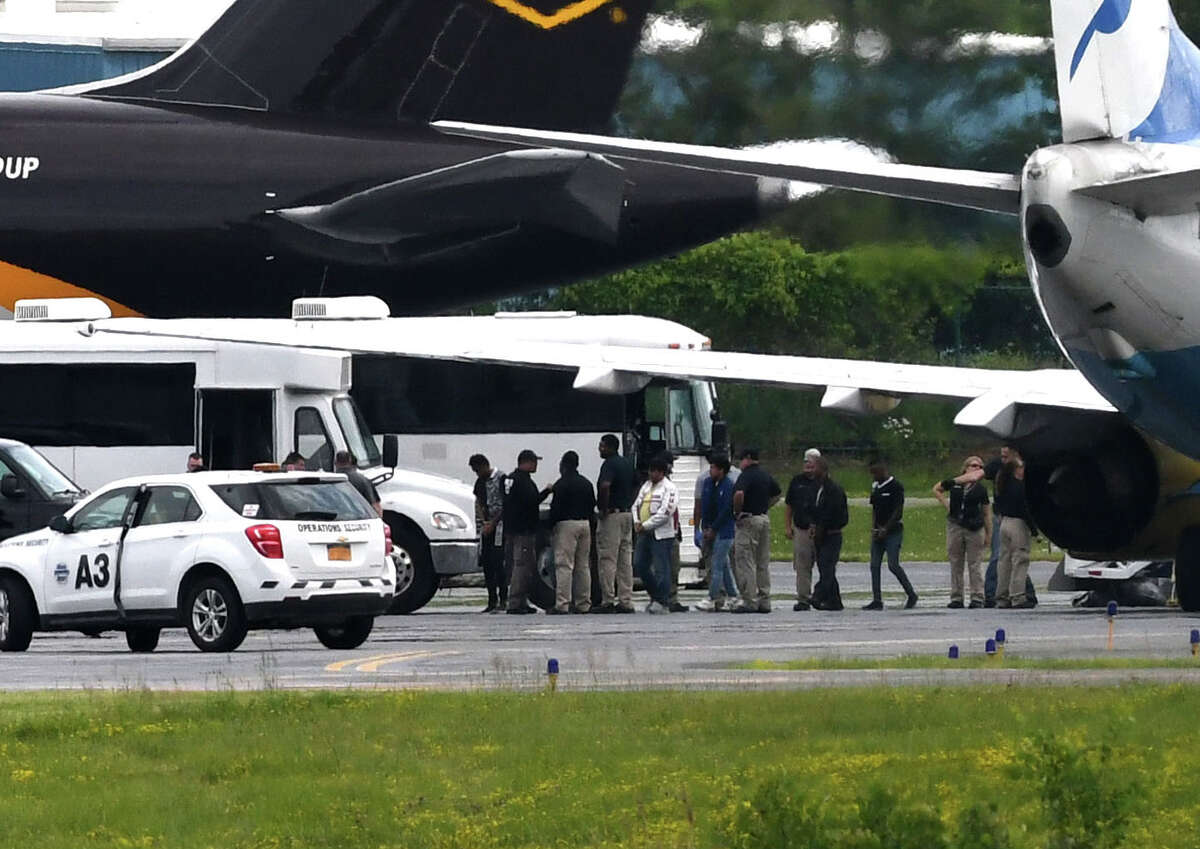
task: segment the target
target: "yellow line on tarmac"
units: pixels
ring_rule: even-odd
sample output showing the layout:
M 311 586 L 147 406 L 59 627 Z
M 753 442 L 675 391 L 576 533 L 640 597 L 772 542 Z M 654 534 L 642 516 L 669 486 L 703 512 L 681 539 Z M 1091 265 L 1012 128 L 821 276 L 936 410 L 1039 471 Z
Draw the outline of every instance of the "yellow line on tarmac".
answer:
M 457 654 L 459 652 L 449 651 L 434 652 L 430 650 L 394 655 L 379 659 L 373 659 L 358 666 L 356 671 L 365 672 L 377 672 L 382 666 L 398 662 Z
M 392 657 L 394 655 L 388 654 L 383 655 L 377 655 L 365 658 L 357 658 L 330 663 L 325 668 L 326 671 L 333 672 L 338 672 L 342 671 L 348 667 L 364 662 Z

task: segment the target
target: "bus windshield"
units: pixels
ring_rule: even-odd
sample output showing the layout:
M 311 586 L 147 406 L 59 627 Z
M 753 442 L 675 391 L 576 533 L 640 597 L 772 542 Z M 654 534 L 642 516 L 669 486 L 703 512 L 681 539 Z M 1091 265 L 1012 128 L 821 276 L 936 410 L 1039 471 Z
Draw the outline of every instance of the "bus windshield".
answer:
M 668 392 L 669 420 L 667 430 L 668 444 L 672 451 L 689 453 L 707 449 L 712 444 L 712 412 L 715 406 L 711 384 L 701 381 L 692 381 L 685 385 L 670 388 Z
M 338 397 L 333 402 L 334 414 L 343 432 L 347 447 L 355 457 L 360 468 L 369 468 L 381 465 L 382 460 L 378 447 L 370 430 L 353 400 L 348 397 Z

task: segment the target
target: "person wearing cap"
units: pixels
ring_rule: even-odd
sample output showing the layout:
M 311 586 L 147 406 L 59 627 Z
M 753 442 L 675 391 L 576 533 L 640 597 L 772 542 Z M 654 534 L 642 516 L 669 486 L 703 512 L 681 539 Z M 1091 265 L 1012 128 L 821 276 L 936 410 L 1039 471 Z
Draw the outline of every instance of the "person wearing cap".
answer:
M 711 588 L 713 564 L 713 541 L 716 537 L 710 538 L 704 534 L 702 508 L 705 489 L 711 485 L 712 477 L 712 464 L 717 460 L 724 460 L 725 471 L 724 478 L 729 485 L 731 499 L 732 488 L 740 474 L 740 470 L 731 466 L 727 456 L 714 454 L 707 457 L 709 466 L 701 471 L 695 482 L 693 508 L 691 521 L 694 543 L 700 554 L 700 566 L 702 573 L 708 573 Z M 733 583 L 732 563 L 727 563 L 727 576 L 733 589 L 732 598 L 736 598 L 736 588 Z M 732 549 L 732 515 L 730 515 L 730 550 L 726 552 L 727 560 Z M 699 609 L 706 610 L 710 608 L 698 605 Z
M 640 489 L 634 501 L 634 529 L 637 535 L 634 554 L 634 567 L 651 599 L 645 611 L 654 614 L 669 613 L 671 554 L 676 532 L 673 516 L 677 511 L 678 494 L 675 486 L 667 476 L 667 463 L 660 455 L 649 462 L 649 477 Z
M 727 457 L 715 455 L 710 458 L 709 476 L 702 489 L 698 507 L 700 518 L 698 524 L 704 544 L 710 551 L 709 597 L 697 603 L 697 609 L 706 612 L 723 611 L 735 605 L 739 597 L 730 562 L 730 553 L 734 544 L 735 529 L 733 515 L 733 494 L 734 484 L 729 475 L 731 465 Z
M 736 577 L 742 601 L 733 608 L 734 613 L 770 613 L 770 532 L 769 509 L 782 495 L 779 485 L 759 464 L 759 452 L 757 448 L 748 448 L 742 451 L 740 460 L 742 472 L 735 485 L 732 506 L 736 517 L 734 550 Z
M 591 606 L 591 582 L 590 555 L 592 535 L 591 522 L 595 512 L 596 502 L 592 483 L 578 473 L 579 457 L 575 451 L 568 451 L 563 454 L 559 465 L 560 477 L 551 488 L 552 498 L 550 516 L 553 526 L 553 541 L 556 575 L 556 603 L 548 614 L 588 613 Z
M 679 587 L 679 574 L 681 566 L 682 525 L 678 507 L 678 497 L 677 507 L 672 519 L 672 523 L 675 529 L 675 535 L 672 546 L 669 585 L 668 607 L 671 613 L 687 612 L 690 608 L 679 601 L 678 593 Z M 671 451 L 665 450 L 660 455 L 667 467 L 667 478 L 672 479 L 675 457 Z
M 596 535 L 601 604 L 591 609 L 592 613 L 611 613 L 632 614 L 634 610 L 632 599 L 633 577 L 632 557 L 633 539 L 633 519 L 630 511 L 636 491 L 634 466 L 628 457 L 620 456 L 618 436 L 606 433 L 599 442 L 599 455 L 603 461 L 596 486 L 598 517 Z
M 492 467 L 487 457 L 481 454 L 475 454 L 469 458 L 469 465 L 477 477 L 474 488 L 477 516 L 481 537 L 479 562 L 483 572 L 488 595 L 488 603 L 482 613 L 496 613 L 507 609 L 508 583 L 505 573 L 503 541 L 504 537 L 501 522 L 503 510 L 505 474 Z
M 811 527 L 813 502 L 817 488 L 814 479 L 815 462 L 822 456 L 816 447 L 805 450 L 803 471 L 792 478 L 789 483 L 785 499 L 785 534 L 792 542 L 797 599 L 793 609 L 797 611 L 809 610 L 811 605 L 812 574 L 815 561 L 815 549 L 809 529 Z
M 505 478 L 503 512 L 507 550 L 511 573 L 507 609 L 507 614 L 529 614 L 538 612 L 528 602 L 530 583 L 535 578 L 537 553 L 536 541 L 539 522 L 539 507 L 543 498 L 532 478 L 541 458 L 533 450 L 525 449 L 520 452 L 517 459 L 517 468 Z

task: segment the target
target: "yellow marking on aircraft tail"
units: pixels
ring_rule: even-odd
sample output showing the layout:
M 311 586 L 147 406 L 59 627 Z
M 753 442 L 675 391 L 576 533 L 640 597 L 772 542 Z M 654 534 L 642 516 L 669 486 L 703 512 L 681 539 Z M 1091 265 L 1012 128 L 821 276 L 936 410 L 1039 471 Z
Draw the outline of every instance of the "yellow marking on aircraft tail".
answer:
M 36 298 L 91 297 L 98 298 L 108 304 L 114 317 L 140 317 L 141 314 L 109 298 L 50 276 L 7 263 L 0 262 L 0 305 L 11 312 L 17 300 Z
M 494 5 L 544 30 L 549 30 L 581 18 L 615 1 L 613 0 L 580 0 L 565 6 L 552 14 L 546 14 L 516 0 L 488 0 Z M 614 20 L 620 24 L 620 16 L 614 15 Z

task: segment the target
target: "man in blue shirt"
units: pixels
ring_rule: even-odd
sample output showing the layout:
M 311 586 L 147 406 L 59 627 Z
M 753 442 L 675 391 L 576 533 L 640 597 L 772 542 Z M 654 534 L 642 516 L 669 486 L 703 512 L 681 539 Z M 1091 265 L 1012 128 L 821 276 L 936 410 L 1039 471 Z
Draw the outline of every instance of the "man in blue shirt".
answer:
M 701 528 L 704 542 L 711 547 L 711 566 L 709 578 L 709 598 L 698 603 L 697 609 L 708 612 L 725 610 L 738 601 L 738 593 L 730 564 L 730 553 L 734 541 L 735 529 L 733 514 L 733 495 L 734 485 L 729 476 L 730 462 L 727 457 L 715 456 L 711 458 L 709 478 L 704 482 L 701 494 Z

